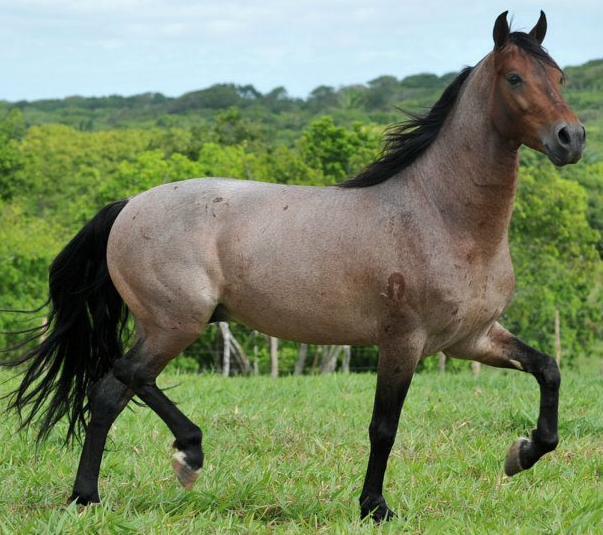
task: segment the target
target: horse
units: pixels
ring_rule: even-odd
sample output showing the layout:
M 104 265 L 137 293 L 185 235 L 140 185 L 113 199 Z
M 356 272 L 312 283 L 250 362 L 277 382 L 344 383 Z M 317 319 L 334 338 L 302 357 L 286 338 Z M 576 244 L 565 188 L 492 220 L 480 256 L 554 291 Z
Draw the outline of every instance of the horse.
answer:
M 67 440 L 86 432 L 71 499 L 82 505 L 99 502 L 98 474 L 109 428 L 135 394 L 163 420 L 175 437 L 173 467 L 179 483 L 190 490 L 203 466 L 202 433 L 155 384 L 158 374 L 213 321 L 235 321 L 272 336 L 312 344 L 378 345 L 379 351 L 375 398 L 369 430 L 370 448 L 367 470 L 359 500 L 361 516 L 380 522 L 394 516 L 383 495 L 384 475 L 407 391 L 420 358 L 436 353 L 533 374 L 539 385 L 541 401 L 537 424 L 530 437 L 517 438 L 506 455 L 504 470 L 510 476 L 529 468 L 558 445 L 558 408 L 559 370 L 553 358 L 519 340 L 497 322 L 514 293 L 514 276 L 507 237 L 518 177 L 518 150 L 522 144 L 542 153 L 559 166 L 579 161 L 585 145 L 585 130 L 560 94 L 563 72 L 541 45 L 548 27 L 544 12 L 530 32 L 510 32 L 506 11 L 496 18 L 493 30 L 494 47 L 476 66 L 464 69 L 445 90 L 433 108 L 389 130 L 382 154 L 357 176 L 331 187 L 293 186 L 223 178 L 203 178 L 165 184 L 103 207 L 60 252 L 49 269 L 49 318 L 34 348 L 7 364 L 26 366 L 22 382 L 9 396 L 9 408 L 18 411 L 23 427 L 37 420 L 42 439 L 64 415 L 68 420 Z M 126 352 L 123 336 L 129 317 L 134 319 L 135 338 Z

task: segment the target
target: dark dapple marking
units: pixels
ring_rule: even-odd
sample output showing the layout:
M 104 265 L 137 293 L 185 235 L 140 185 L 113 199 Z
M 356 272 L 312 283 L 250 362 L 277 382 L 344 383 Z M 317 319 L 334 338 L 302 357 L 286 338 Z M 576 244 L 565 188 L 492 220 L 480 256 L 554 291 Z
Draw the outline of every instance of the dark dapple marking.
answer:
M 496 322 L 512 298 L 514 277 L 508 244 L 508 231 L 517 184 L 518 150 L 522 143 L 543 153 L 559 166 L 579 160 L 585 141 L 584 129 L 558 92 L 562 73 L 541 45 L 546 28 L 544 13 L 531 33 L 510 32 L 504 13 L 494 22 L 494 49 L 476 66 L 460 73 L 429 112 L 389 131 L 383 155 L 356 177 L 336 188 L 300 187 L 226 179 L 199 179 L 164 185 L 103 208 L 58 255 L 50 269 L 50 323 L 39 331 L 47 336 L 40 345 L 7 365 L 28 364 L 22 383 L 12 395 L 9 407 L 24 415 L 24 426 L 39 416 L 43 438 L 65 414 L 68 421 L 68 439 L 84 428 L 86 435 L 72 497 L 82 504 L 98 501 L 98 476 L 108 429 L 134 393 L 164 420 L 175 436 L 174 470 L 185 489 L 193 485 L 203 461 L 201 431 L 156 387 L 156 376 L 213 321 L 232 319 L 268 335 L 314 344 L 378 345 L 380 351 L 374 407 L 369 431 L 370 455 L 360 500 L 361 514 L 382 521 L 393 516 L 383 496 L 384 475 L 405 398 L 418 360 L 436 352 L 533 374 L 540 387 L 540 413 L 530 438 L 520 438 L 510 449 L 504 467 L 509 476 L 529 467 L 557 444 L 559 371 L 553 359 L 521 342 Z M 124 356 L 122 344 L 128 309 L 136 323 L 136 343 Z M 282 208 L 295 205 L 295 215 Z

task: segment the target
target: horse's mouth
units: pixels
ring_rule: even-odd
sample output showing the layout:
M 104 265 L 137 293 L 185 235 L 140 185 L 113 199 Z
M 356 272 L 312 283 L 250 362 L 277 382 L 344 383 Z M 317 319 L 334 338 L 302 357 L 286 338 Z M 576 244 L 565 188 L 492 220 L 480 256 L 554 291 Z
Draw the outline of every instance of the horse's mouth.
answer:
M 582 149 L 574 151 L 572 150 L 567 150 L 562 147 L 551 148 L 548 144 L 544 143 L 544 147 L 546 155 L 553 164 L 560 167 L 570 164 L 575 164 L 581 159 L 583 151 Z

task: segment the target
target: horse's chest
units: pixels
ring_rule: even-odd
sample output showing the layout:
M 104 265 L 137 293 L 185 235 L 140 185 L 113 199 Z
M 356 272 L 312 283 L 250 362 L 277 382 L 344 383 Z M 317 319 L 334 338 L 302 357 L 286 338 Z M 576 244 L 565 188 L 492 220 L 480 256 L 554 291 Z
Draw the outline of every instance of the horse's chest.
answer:
M 424 315 L 426 330 L 436 337 L 439 346 L 460 339 L 485 325 L 493 322 L 504 312 L 512 297 L 514 289 L 514 277 L 512 265 L 508 256 L 502 255 L 491 262 L 475 265 L 453 263 L 442 270 L 439 277 L 443 284 L 435 284 L 426 294 Z
M 456 292 L 463 321 L 472 324 L 489 321 L 500 316 L 508 304 L 513 294 L 514 284 L 513 271 L 503 273 L 497 272 L 480 273 L 466 279 L 464 292 Z

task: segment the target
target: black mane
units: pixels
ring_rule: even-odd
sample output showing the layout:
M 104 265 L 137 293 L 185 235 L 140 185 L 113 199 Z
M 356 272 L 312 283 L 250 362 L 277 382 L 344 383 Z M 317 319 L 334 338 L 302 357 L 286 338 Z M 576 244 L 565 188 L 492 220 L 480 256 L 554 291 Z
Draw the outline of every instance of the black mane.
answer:
M 370 164 L 356 176 L 340 184 L 339 187 L 354 188 L 360 188 L 372 186 L 384 182 L 416 161 L 435 140 L 458 98 L 462 86 L 474 68 L 468 67 L 463 69 L 444 91 L 440 98 L 430 110 L 424 115 L 420 115 L 406 112 L 410 119 L 404 122 L 392 125 L 386 129 L 384 148 L 377 160 Z M 522 32 L 514 32 L 509 34 L 507 42 L 515 45 L 540 61 L 561 70 L 556 63 L 534 37 Z
M 434 141 L 456 101 L 461 88 L 473 68 L 468 66 L 460 73 L 444 91 L 440 98 L 426 115 L 419 115 L 406 112 L 410 119 L 404 122 L 390 126 L 386 129 L 385 140 L 385 146 L 380 157 L 368 166 L 356 176 L 340 184 L 341 187 L 353 188 L 368 187 L 381 183 L 403 170 L 416 160 Z

